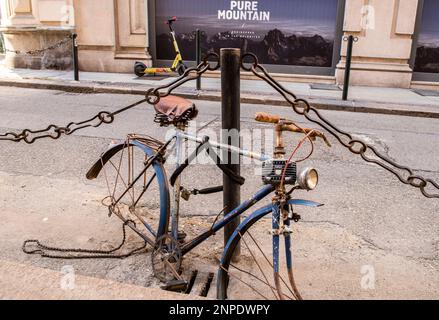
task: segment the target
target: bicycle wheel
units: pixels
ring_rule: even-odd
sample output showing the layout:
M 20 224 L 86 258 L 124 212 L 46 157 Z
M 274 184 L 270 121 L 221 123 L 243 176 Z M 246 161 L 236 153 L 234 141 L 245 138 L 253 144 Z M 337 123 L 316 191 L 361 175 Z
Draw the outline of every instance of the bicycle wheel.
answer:
M 105 153 L 97 164 L 100 168 L 100 176 L 105 182 L 108 195 L 102 200 L 102 204 L 108 208 L 110 215 L 116 215 L 124 221 L 131 220 L 135 222 L 137 227 L 143 226 L 142 231 L 154 243 L 157 238 L 166 234 L 168 230 L 170 210 L 169 189 L 166 174 L 160 157 L 153 160 L 159 146 L 152 148 L 140 139 L 129 139 L 125 143 L 114 146 Z
M 145 74 L 145 70 L 147 67 L 146 65 L 141 62 L 136 62 L 134 67 L 134 71 L 135 75 L 139 77 L 143 77 Z
M 217 284 L 217 298 L 223 300 L 227 299 L 234 300 L 301 300 L 302 298 L 296 286 L 292 269 L 291 240 L 290 234 L 276 235 L 272 231 L 278 229 L 279 215 L 271 204 L 255 212 L 241 223 L 230 239 L 225 249 L 218 273 Z M 237 262 L 232 261 L 237 244 L 241 242 L 241 255 Z

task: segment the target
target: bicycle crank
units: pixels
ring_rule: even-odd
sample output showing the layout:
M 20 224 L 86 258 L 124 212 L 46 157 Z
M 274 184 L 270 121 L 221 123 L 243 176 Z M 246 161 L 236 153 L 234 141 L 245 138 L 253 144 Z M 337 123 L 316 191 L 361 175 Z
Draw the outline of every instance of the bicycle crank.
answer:
M 155 246 L 153 251 L 151 255 L 152 265 L 154 276 L 164 283 L 174 280 L 183 280 L 180 275 L 181 271 L 182 257 L 181 248 L 179 242 L 170 235 L 165 235 L 158 238 Z

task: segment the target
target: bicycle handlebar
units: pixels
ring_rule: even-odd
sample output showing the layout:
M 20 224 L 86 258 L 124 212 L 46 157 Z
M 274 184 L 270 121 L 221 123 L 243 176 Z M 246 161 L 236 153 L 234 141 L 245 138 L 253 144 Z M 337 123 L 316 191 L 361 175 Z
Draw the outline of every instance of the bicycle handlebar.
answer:
M 268 123 L 277 124 L 280 122 L 280 118 L 279 116 L 261 112 L 260 112 L 256 114 L 255 119 L 256 121 L 261 122 Z
M 332 147 L 329 141 L 323 133 L 319 131 L 306 128 L 301 128 L 293 123 L 292 121 L 281 119 L 281 117 L 277 115 L 274 115 L 262 112 L 258 112 L 260 113 L 256 113 L 255 120 L 259 122 L 275 124 L 282 124 L 279 129 L 282 131 L 286 131 L 298 133 L 303 133 L 307 134 L 311 133 L 310 138 L 314 140 L 317 138 L 321 138 L 325 142 L 328 147 Z

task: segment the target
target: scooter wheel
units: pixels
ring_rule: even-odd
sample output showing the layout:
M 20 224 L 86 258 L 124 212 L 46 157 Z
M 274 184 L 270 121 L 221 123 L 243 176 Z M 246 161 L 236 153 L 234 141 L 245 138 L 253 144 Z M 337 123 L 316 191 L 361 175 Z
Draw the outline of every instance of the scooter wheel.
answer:
M 183 75 L 187 68 L 184 64 L 180 64 L 177 69 L 178 74 L 181 76 Z
M 136 62 L 134 68 L 134 73 L 139 77 L 143 77 L 145 74 L 145 69 L 147 68 L 145 64 L 141 62 Z

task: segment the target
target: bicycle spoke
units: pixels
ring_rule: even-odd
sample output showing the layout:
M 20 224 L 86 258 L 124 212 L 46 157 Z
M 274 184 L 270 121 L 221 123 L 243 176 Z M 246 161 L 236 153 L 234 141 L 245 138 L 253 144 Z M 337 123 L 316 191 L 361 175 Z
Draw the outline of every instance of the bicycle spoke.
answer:
M 262 254 L 265 259 L 269 264 L 271 268 L 275 268 L 274 267 L 272 263 L 268 258 L 260 246 L 252 235 L 250 231 L 248 230 L 247 232 L 249 236 L 258 248 L 259 250 Z M 297 299 L 299 298 L 294 294 L 294 289 L 292 290 L 288 285 L 285 279 L 280 275 L 279 275 L 282 282 L 287 288 L 290 293 Z
M 127 166 L 128 174 L 128 184 L 129 186 L 132 185 L 134 176 L 133 170 L 134 171 L 133 165 L 134 166 L 133 160 L 134 158 L 133 151 L 134 153 L 133 147 L 130 145 L 129 144 L 128 151 L 128 168 Z M 132 193 L 132 196 L 131 196 L 133 204 L 134 202 L 135 194 L 134 189 L 134 185 L 131 189 Z
M 153 181 L 156 177 L 156 173 L 153 173 L 155 174 L 151 177 L 146 186 L 144 186 L 142 191 L 141 193 L 135 202 L 133 206 L 136 206 L 142 197 L 148 189 L 152 183 Z M 146 176 L 146 173 L 145 174 Z
M 112 204 L 114 200 L 113 196 L 115 194 L 111 192 L 110 184 L 109 181 L 108 176 L 106 172 L 106 169 L 103 162 L 103 160 L 101 157 L 101 164 L 103 168 L 104 176 L 106 183 L 109 195 L 109 197 L 111 198 L 111 202 Z
M 145 188 L 147 176 L 146 172 L 145 171 L 144 177 L 144 181 L 143 188 Z M 148 158 L 146 154 L 145 153 L 144 160 L 146 164 L 148 159 Z
M 114 165 L 110 159 L 110 161 L 111 165 L 115 168 L 117 173 L 121 172 L 120 171 L 121 165 L 122 165 L 123 157 L 124 156 L 126 143 L 124 144 L 124 148 L 122 149 L 120 158 L 118 167 L 114 166 Z M 115 194 L 118 182 L 119 175 L 116 176 L 116 180 L 115 182 L 112 196 L 114 197 L 114 193 Z
M 239 282 L 244 284 L 260 297 L 266 299 L 270 296 L 276 300 L 282 300 L 286 299 L 293 300 L 300 300 L 300 295 L 296 295 L 295 289 L 291 289 L 289 282 L 281 275 L 288 270 L 288 265 L 284 265 L 283 260 L 279 261 L 279 266 L 281 266 L 282 273 L 272 265 L 274 261 L 270 261 L 264 249 L 268 249 L 268 245 L 273 246 L 272 242 L 270 241 L 261 246 L 249 230 L 246 230 L 250 236 L 250 241 L 245 237 L 246 233 L 238 232 L 237 237 L 243 244 L 247 250 L 253 264 L 253 266 L 248 266 L 248 262 L 234 264 L 228 259 L 227 264 L 221 265 L 221 271 L 219 279 L 221 286 L 221 293 L 219 293 L 219 298 L 225 298 L 236 299 L 234 298 L 257 299 L 251 293 L 247 296 L 243 296 L 235 290 L 240 290 L 235 278 Z M 261 227 L 265 228 L 265 219 L 261 219 L 262 223 Z M 232 272 L 231 268 L 240 273 L 240 275 Z M 258 252 L 262 253 L 262 261 Z M 265 237 L 267 240 L 273 237 Z M 265 260 L 267 265 L 261 262 Z M 282 290 L 285 286 L 288 290 Z M 253 230 L 260 230 L 253 227 Z M 269 276 L 270 268 L 272 273 Z M 234 279 L 230 282 L 230 277 Z M 229 249 L 233 251 L 233 247 Z M 237 297 L 233 296 L 237 293 Z
M 126 190 L 130 189 L 129 188 L 129 186 L 125 181 L 120 173 L 121 169 L 116 167 L 110 159 L 109 163 L 115 168 L 117 173 L 116 178 L 116 182 L 114 187 L 113 198 L 117 190 L 117 184 L 119 179 L 121 180 Z
M 244 243 L 251 255 L 258 268 L 262 274 L 265 280 L 267 285 L 271 288 L 273 294 L 277 299 L 277 296 L 273 288 L 269 283 L 269 281 L 263 270 L 261 266 L 258 262 L 255 256 L 247 243 L 247 242 L 243 236 L 239 231 L 238 233 L 241 239 Z
M 237 280 L 247 286 L 264 299 L 266 300 L 270 300 L 266 297 L 252 286 L 244 281 L 242 280 L 238 277 L 232 274 L 222 266 L 221 265 L 221 269 L 222 269 L 231 277 Z
M 244 273 L 257 280 L 268 287 L 272 290 L 276 290 L 276 288 L 267 281 L 264 281 L 264 280 L 249 272 L 236 266 L 237 265 L 230 264 L 231 267 L 241 272 L 242 273 Z M 279 301 L 279 297 L 274 293 L 275 298 Z M 286 295 L 285 296 L 291 300 L 293 300 L 293 298 Z
M 145 166 L 139 174 L 128 187 L 117 200 L 118 203 L 128 192 L 129 194 L 129 190 L 135 187 L 135 183 L 137 183 L 137 182 L 148 169 L 151 165 L 152 164 L 147 164 L 149 165 Z M 134 204 L 134 199 L 132 199 L 132 200 Z

